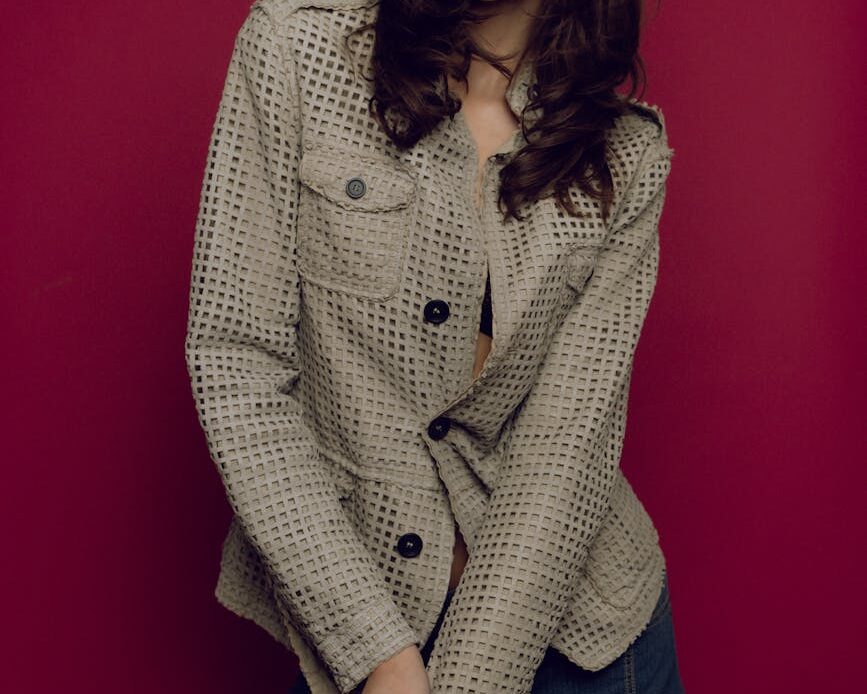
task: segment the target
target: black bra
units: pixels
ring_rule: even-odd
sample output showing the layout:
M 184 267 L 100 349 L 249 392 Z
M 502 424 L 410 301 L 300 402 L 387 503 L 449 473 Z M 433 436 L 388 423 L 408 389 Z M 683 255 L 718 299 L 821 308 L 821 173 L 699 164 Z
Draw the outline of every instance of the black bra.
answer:
M 490 275 L 488 274 L 486 281 L 486 285 L 485 294 L 482 306 L 482 311 L 479 331 L 489 336 L 493 337 L 492 318 L 491 287 L 490 282 Z

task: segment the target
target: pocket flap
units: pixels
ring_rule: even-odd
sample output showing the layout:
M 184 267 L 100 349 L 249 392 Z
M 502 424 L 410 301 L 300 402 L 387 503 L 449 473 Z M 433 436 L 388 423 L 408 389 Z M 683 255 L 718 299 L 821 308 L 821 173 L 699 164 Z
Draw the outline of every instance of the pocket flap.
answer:
M 359 211 L 384 211 L 406 207 L 412 200 L 416 185 L 416 178 L 400 161 L 320 144 L 317 144 L 303 151 L 299 168 L 299 181 L 337 205 L 347 209 Z

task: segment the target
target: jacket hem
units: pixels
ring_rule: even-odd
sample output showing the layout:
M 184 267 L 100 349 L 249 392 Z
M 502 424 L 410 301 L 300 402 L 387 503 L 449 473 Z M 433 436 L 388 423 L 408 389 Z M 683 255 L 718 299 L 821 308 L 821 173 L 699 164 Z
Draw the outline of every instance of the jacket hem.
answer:
M 580 649 L 581 643 L 560 634 L 549 644 L 577 666 L 590 671 L 598 671 L 608 666 L 623 654 L 647 628 L 663 587 L 666 570 L 666 562 L 663 552 L 658 548 L 651 563 L 651 567 L 648 573 L 649 577 L 645 583 L 643 589 L 630 608 L 617 608 L 612 621 L 618 621 L 618 629 L 607 633 L 617 635 L 604 649 L 585 652 Z

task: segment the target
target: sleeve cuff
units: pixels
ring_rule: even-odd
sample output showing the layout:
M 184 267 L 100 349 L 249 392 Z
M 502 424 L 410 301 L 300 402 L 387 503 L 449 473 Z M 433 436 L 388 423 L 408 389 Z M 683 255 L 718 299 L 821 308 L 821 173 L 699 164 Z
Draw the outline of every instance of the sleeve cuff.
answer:
M 393 601 L 389 599 L 370 605 L 367 609 L 344 622 L 342 626 L 325 637 L 319 645 L 320 655 L 329 668 L 336 683 L 342 694 L 348 694 L 380 664 L 410 645 L 419 643 L 417 635 Z

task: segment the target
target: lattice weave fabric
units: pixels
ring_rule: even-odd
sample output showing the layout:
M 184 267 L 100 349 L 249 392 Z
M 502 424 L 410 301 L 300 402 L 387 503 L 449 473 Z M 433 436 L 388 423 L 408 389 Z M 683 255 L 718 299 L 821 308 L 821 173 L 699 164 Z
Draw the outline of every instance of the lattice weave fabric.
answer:
M 456 523 L 471 554 L 427 665 L 433 693 L 526 693 L 547 646 L 555 647 L 581 667 L 599 670 L 622 653 L 646 625 L 662 586 L 665 563 L 656 529 L 619 467 L 634 352 L 655 286 L 659 257 L 659 224 L 672 154 L 660 109 L 642 102 L 609 131 L 609 163 L 615 185 L 613 215 L 605 224 L 598 204 L 574 187 L 569 193 L 586 217 L 570 217 L 549 196 L 525 207 L 525 221 L 503 220 L 495 205 L 499 171 L 524 144 L 520 130 L 486 164 L 480 211 L 475 205 L 477 152 L 463 118 L 447 119 L 407 152 L 396 149 L 367 113 L 373 29 L 358 32 L 345 49 L 343 36 L 376 16 L 374 0 L 256 0 L 237 35 L 210 141 L 196 227 L 185 354 L 199 419 L 235 515 L 224 542 L 216 595 L 225 607 L 254 621 L 296 654 L 313 694 L 349 693 L 380 663 L 412 643 L 423 645 L 433 628 L 448 586 Z M 487 272 L 490 276 L 493 348 L 478 379 L 471 378 Z M 523 111 L 533 76 L 532 63 L 524 63 L 508 88 L 507 99 L 515 114 L 529 121 L 537 114 Z

